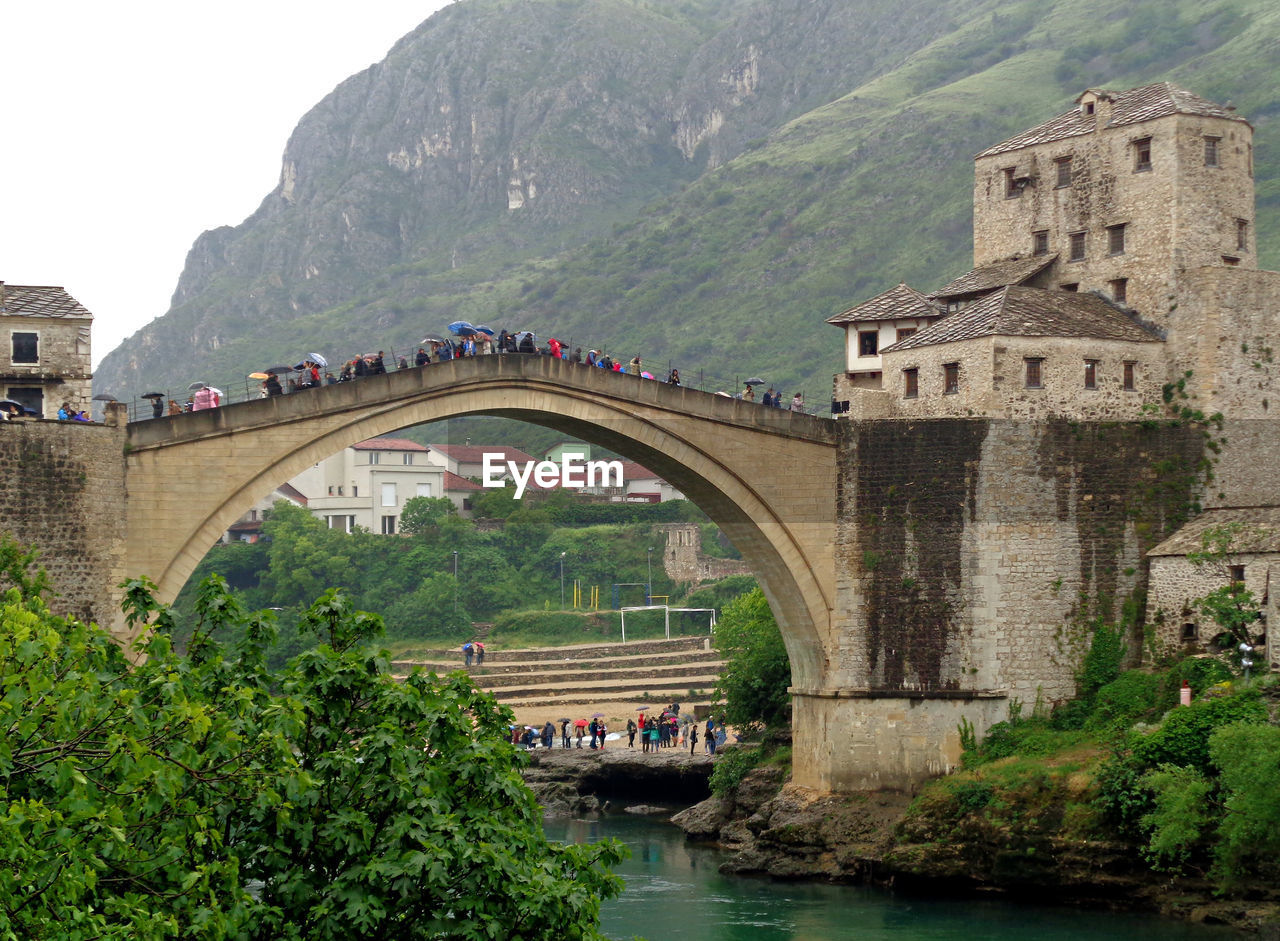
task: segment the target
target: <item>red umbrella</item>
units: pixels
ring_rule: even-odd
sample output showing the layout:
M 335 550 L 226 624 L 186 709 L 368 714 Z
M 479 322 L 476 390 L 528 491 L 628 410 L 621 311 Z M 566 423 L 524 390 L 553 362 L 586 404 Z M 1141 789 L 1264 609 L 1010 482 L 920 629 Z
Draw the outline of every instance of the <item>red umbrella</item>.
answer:
M 579 719 L 574 722 L 575 727 L 579 727 L 584 728 L 589 724 L 586 719 Z

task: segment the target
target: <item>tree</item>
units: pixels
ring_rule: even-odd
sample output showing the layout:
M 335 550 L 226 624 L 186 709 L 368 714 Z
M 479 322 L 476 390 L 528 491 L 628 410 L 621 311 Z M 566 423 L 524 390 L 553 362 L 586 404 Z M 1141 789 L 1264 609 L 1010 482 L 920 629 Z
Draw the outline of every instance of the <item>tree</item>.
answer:
M 446 497 L 414 497 L 405 501 L 400 520 L 400 528 L 402 532 L 413 535 L 423 534 L 433 532 L 446 518 L 456 515 L 457 511 L 452 501 Z
M 1219 575 L 1229 581 L 1192 602 L 1201 613 L 1217 624 L 1227 643 L 1233 649 L 1240 644 L 1251 644 L 1253 640 L 1251 627 L 1261 618 L 1261 606 L 1257 598 L 1234 573 L 1243 569 L 1239 557 L 1260 545 L 1265 545 L 1274 534 L 1264 526 L 1249 526 L 1237 520 L 1223 525 L 1209 527 L 1201 534 L 1201 549 L 1187 553 L 1187 559 L 1192 565 Z
M 130 623 L 153 625 L 136 666 L 96 627 L 51 616 L 40 597 L 9 589 L 0 612 L 0 859 L 0 937 L 77 939 L 240 938 L 251 939 L 598 938 L 598 903 L 620 891 L 620 881 L 604 869 L 621 858 L 618 845 L 560 846 L 544 839 L 537 805 L 519 776 L 520 757 L 507 741 L 509 714 L 460 675 L 392 680 L 386 653 L 367 649 L 381 619 L 353 610 L 345 594 L 325 591 L 303 620 L 323 641 L 279 670 L 268 669 L 264 654 L 275 630 L 272 615 L 244 613 L 218 577 L 201 584 L 195 604 L 200 623 L 186 656 L 176 654 L 168 637 L 174 621 L 143 580 L 126 584 Z M 228 646 L 213 640 L 214 633 L 238 638 Z
M 790 698 L 787 690 L 791 683 L 790 663 L 781 634 L 762 590 L 757 587 L 727 605 L 716 628 L 715 645 L 725 658 L 715 697 L 725 703 L 724 716 L 730 724 L 747 731 L 784 724 L 790 715 Z

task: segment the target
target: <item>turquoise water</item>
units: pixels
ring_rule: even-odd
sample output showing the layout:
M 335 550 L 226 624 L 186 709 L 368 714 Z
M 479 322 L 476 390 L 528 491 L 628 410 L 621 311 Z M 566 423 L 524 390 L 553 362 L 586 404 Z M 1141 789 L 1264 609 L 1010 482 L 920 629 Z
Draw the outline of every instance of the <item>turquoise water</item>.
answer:
M 1021 904 L 1009 901 L 945 899 L 859 887 L 784 882 L 723 876 L 716 870 L 724 857 L 719 851 L 687 844 L 678 828 L 631 816 L 612 816 L 599 821 L 548 821 L 547 834 L 556 840 L 584 842 L 612 836 L 628 844 L 633 854 L 618 870 L 628 885 L 622 897 L 605 904 L 602 917 L 604 931 L 616 940 L 640 936 L 652 941 L 834 941 L 1072 941 L 1226 941 L 1237 936 L 1229 931 L 1181 924 L 1148 915 L 1116 914 Z

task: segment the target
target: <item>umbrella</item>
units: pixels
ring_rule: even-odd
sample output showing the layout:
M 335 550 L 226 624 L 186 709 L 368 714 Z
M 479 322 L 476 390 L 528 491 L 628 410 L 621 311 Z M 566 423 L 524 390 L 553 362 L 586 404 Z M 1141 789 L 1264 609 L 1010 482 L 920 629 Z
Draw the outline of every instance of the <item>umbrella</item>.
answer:
M 587 719 L 577 719 L 574 724 L 577 727 L 585 728 L 588 724 Z
M 494 336 L 497 332 L 490 327 L 482 325 L 475 325 L 474 328 L 477 332 L 485 334 L 489 336 Z
M 149 399 L 163 399 L 166 397 L 164 393 L 156 392 L 149 392 L 143 394 L 140 398 Z
M 261 371 L 268 374 L 278 375 L 293 371 L 295 370 L 295 368 L 287 365 L 274 365 Z
M 207 383 L 200 381 L 196 381 L 188 385 L 188 391 L 193 391 L 198 390 L 205 387 Z
M 0 408 L 8 410 L 16 409 L 20 415 L 25 409 L 25 408 L 22 404 L 11 399 L 0 399 Z
M 562 723 L 574 721 L 568 717 L 560 717 L 557 721 Z
M 327 367 L 328 363 L 326 359 L 319 354 L 313 352 L 308 354 L 308 359 L 320 367 Z
M 744 384 L 752 386 L 757 385 L 763 384 L 767 381 L 758 377 L 752 377 L 744 380 Z
M 430 342 L 435 342 L 440 343 L 445 342 L 445 338 L 437 334 L 426 334 L 422 340 L 420 340 L 420 344 L 424 344 Z
M 637 707 L 637 712 L 646 712 L 650 711 L 652 707 L 647 706 Z
M 451 332 L 459 336 L 473 334 L 476 332 L 475 328 L 468 322 L 459 320 L 449 324 L 446 328 Z
M 643 370 L 640 374 L 642 378 L 649 379 L 655 379 L 652 373 Z
M 97 401 L 108 402 L 117 401 L 115 397 L 109 394 L 103 393 L 92 396 L 92 401 Z
M 264 380 L 270 378 L 270 374 L 263 372 L 254 372 L 247 375 L 249 379 Z
M 601 712 L 597 712 L 592 714 L 592 718 L 598 718 L 605 717 L 605 714 Z

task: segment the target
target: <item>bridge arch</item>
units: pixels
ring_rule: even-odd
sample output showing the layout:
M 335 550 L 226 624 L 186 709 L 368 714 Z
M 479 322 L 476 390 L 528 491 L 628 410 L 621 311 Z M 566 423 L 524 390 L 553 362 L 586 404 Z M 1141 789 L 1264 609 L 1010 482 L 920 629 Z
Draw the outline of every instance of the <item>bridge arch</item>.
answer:
M 262 495 L 314 464 L 352 444 L 416 424 L 475 414 L 502 416 L 549 427 L 609 449 L 647 466 L 675 485 L 722 527 L 757 575 L 782 630 L 792 665 L 794 686 L 805 690 L 822 686 L 832 648 L 837 435 L 832 422 L 540 356 L 496 355 L 397 371 L 353 382 L 129 425 L 126 483 L 128 492 L 127 568 L 155 579 L 162 599 L 173 599 L 212 543 Z

